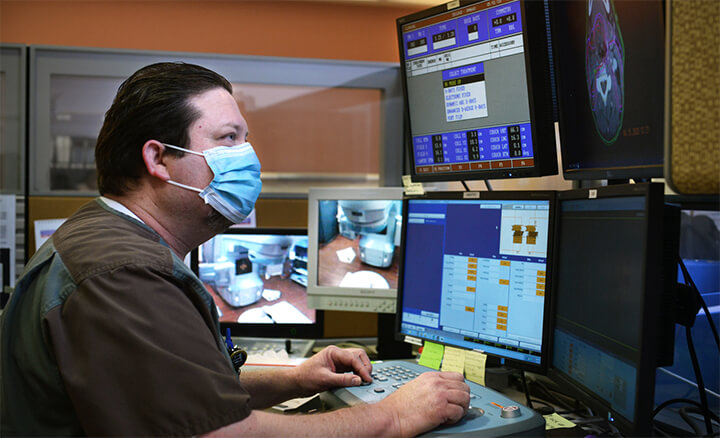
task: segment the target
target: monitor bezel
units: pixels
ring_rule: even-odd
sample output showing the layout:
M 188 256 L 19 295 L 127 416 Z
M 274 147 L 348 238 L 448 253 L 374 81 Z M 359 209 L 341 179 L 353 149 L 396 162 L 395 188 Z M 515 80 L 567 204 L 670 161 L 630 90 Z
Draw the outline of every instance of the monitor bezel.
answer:
M 403 187 L 372 187 L 368 188 L 350 187 L 335 187 L 331 188 L 310 188 L 308 194 L 308 296 L 325 296 L 395 299 L 397 294 L 397 289 L 378 289 L 341 287 L 333 286 L 323 286 L 318 284 L 318 254 L 319 246 L 318 241 L 319 235 L 318 231 L 319 217 L 319 201 L 324 200 L 394 200 L 401 201 L 404 191 Z M 363 311 L 361 307 L 356 311 Z
M 523 16 L 525 56 L 530 118 L 533 142 L 534 167 L 522 168 L 461 171 L 441 173 L 417 173 L 414 161 L 412 138 L 412 126 L 408 101 L 408 92 L 406 70 L 404 66 L 406 61 L 402 28 L 406 24 L 442 13 L 466 7 L 473 4 L 488 2 L 475 0 L 461 0 L 429 8 L 397 19 L 396 25 L 401 71 L 405 123 L 404 138 L 406 156 L 412 181 L 423 182 L 441 182 L 535 177 L 558 174 L 558 169 L 555 124 L 557 111 L 554 96 L 554 73 L 550 56 L 549 40 L 546 25 L 546 0 L 540 1 L 519 0 Z
M 568 155 L 568 149 L 578 146 L 574 139 L 563 139 L 563 133 L 574 119 L 571 112 L 563 110 L 566 101 L 578 99 L 573 96 L 574 90 L 563 93 L 563 58 L 556 42 L 554 43 L 553 54 L 556 59 L 554 63 L 555 70 L 554 75 L 557 82 L 557 94 L 558 124 L 560 151 L 562 162 L 562 174 L 564 179 L 569 180 L 627 180 L 631 179 L 643 181 L 653 178 L 662 178 L 664 174 L 664 143 L 658 144 L 661 161 L 659 164 L 637 164 L 621 166 L 608 166 L 586 167 L 578 169 L 568 167 L 567 164 L 572 161 Z M 560 39 L 558 35 L 565 35 L 565 23 L 568 19 L 564 7 L 565 2 L 573 0 L 550 1 L 550 17 L 553 41 Z M 663 5 L 666 0 L 652 0 L 636 3 L 641 4 L 657 4 L 663 18 L 665 18 L 665 9 Z M 660 130 L 664 129 L 664 121 Z
M 233 336 L 243 337 L 264 338 L 307 339 L 322 338 L 324 333 L 324 314 L 322 310 L 315 309 L 315 323 L 307 324 L 294 323 L 288 324 L 273 324 L 228 322 L 220 321 L 221 334 L 224 336 L 228 328 Z M 307 228 L 290 227 L 286 228 L 274 228 L 234 226 L 218 234 L 248 235 L 282 235 L 307 236 Z M 199 277 L 199 246 L 191 252 L 190 262 L 192 271 Z
M 664 188 L 662 183 L 641 183 L 604 186 L 558 192 L 556 223 L 556 228 L 559 232 L 562 225 L 561 213 L 562 201 L 601 198 L 644 196 L 646 200 L 646 256 L 644 262 L 644 306 L 638 319 L 642 319 L 641 356 L 637 367 L 638 377 L 635 392 L 635 418 L 629 419 L 615 409 L 607 402 L 552 365 L 552 351 L 547 376 L 561 388 L 583 402 L 598 415 L 613 419 L 613 424 L 624 433 L 643 436 L 652 434 L 652 413 L 654 405 L 654 393 L 656 369 L 660 355 L 668 351 L 661 344 L 669 334 L 659 335 L 658 328 L 667 329 L 664 325 L 667 312 L 663 313 L 663 303 L 666 298 L 665 283 L 662 270 L 667 266 L 667 255 L 663 253 L 666 239 L 672 240 L 671 236 L 664 236 Z M 561 249 L 560 232 L 556 233 L 555 270 L 561 269 L 557 264 Z M 553 308 L 557 310 L 558 293 L 558 281 L 553 284 Z M 553 322 L 553 337 L 555 329 Z
M 548 236 L 548 245 L 546 261 L 546 294 L 544 303 L 542 344 L 540 356 L 541 360 L 539 364 L 513 359 L 490 353 L 486 353 L 490 357 L 501 359 L 501 362 L 510 367 L 543 375 L 546 374 L 552 350 L 551 337 L 553 328 L 552 323 L 554 319 L 552 293 L 553 274 L 552 263 L 554 258 L 556 191 L 544 191 L 450 191 L 428 192 L 421 196 L 406 196 L 403 201 L 403 219 L 400 268 L 395 333 L 397 340 L 406 340 L 407 334 L 402 331 L 403 294 L 404 252 L 406 241 L 408 212 L 408 204 L 412 199 L 464 200 L 474 201 L 481 200 L 545 200 L 549 201 Z M 432 340 L 432 342 L 444 344 L 437 340 Z

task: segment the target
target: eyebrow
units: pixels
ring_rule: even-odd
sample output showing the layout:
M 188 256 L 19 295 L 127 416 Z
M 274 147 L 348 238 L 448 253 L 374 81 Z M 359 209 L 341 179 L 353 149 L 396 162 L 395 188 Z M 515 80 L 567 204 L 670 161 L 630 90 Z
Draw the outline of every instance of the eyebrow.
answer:
M 242 130 L 242 126 L 238 124 L 230 122 L 229 122 L 222 124 L 220 127 L 220 129 L 231 128 L 237 130 L 235 131 L 240 131 Z

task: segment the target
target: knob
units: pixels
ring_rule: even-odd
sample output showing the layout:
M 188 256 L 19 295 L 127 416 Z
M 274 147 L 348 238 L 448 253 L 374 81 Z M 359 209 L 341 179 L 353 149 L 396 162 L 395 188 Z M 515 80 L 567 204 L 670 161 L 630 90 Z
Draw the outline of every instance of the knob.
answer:
M 504 418 L 513 418 L 521 416 L 521 412 L 519 407 L 515 405 L 510 405 L 512 406 L 506 406 L 502 408 L 501 413 L 501 417 Z

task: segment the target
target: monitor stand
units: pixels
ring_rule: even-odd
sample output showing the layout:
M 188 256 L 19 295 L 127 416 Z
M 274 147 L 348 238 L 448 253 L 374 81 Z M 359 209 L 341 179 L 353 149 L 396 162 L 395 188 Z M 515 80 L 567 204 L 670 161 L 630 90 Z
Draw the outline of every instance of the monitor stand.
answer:
M 396 323 L 396 314 L 392 314 L 378 313 L 377 334 L 377 344 L 376 348 L 378 353 L 378 359 L 382 360 L 395 359 L 408 359 L 413 357 L 412 352 L 412 345 L 395 339 Z

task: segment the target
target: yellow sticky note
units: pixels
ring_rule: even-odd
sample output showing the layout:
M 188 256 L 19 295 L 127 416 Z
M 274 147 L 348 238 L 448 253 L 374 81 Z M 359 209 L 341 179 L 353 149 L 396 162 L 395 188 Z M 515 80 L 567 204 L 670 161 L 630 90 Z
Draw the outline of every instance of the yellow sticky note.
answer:
M 469 380 L 482 385 L 485 385 L 485 372 L 486 354 L 475 351 L 465 351 L 465 377 Z
M 443 357 L 444 349 L 443 345 L 425 341 L 421 355 L 418 364 L 437 370 L 439 370 Z
M 443 371 L 451 371 L 458 372 L 462 374 L 464 372 L 465 364 L 465 350 L 447 346 L 444 350 L 444 354 L 441 369 Z
M 422 183 L 416 182 L 412 182 L 410 175 L 403 175 L 402 180 L 403 186 L 405 190 L 405 194 L 410 195 L 424 195 L 424 188 Z
M 575 423 L 568 420 L 556 413 L 552 413 L 554 414 L 544 415 L 546 423 L 546 430 L 556 429 L 561 428 L 571 428 L 575 427 Z

